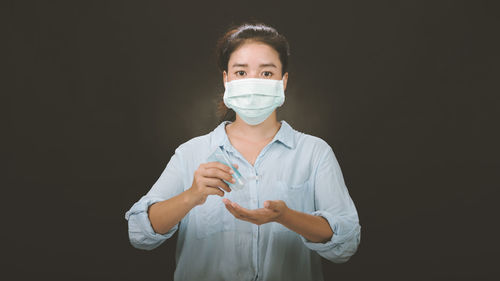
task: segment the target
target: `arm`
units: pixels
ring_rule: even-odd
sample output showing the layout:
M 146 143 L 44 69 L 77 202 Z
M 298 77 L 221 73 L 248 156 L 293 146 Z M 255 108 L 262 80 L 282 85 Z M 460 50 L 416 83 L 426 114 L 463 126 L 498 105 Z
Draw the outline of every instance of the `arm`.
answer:
M 175 225 L 193 208 L 204 203 L 209 195 L 217 195 L 222 197 L 225 193 L 219 187 L 228 192 L 232 191 L 229 187 L 222 179 L 229 181 L 236 182 L 232 177 L 232 170 L 227 166 L 218 162 L 208 162 L 210 163 L 201 164 L 194 174 L 192 186 L 187 190 L 176 196 L 164 201 L 152 205 L 149 209 L 149 218 L 155 232 L 161 233 L 165 233 Z
M 171 158 L 163 172 L 150 190 L 126 212 L 125 219 L 128 220 L 128 231 L 130 243 L 136 248 L 140 249 L 149 250 L 156 248 L 167 239 L 173 235 L 178 228 L 178 221 L 174 224 L 166 231 L 156 232 L 153 228 L 149 216 L 150 207 L 155 204 L 165 201 L 167 199 L 172 198 L 182 193 L 184 189 L 185 183 L 184 179 L 185 177 L 184 173 L 185 169 L 182 149 L 179 147 Z
M 157 233 L 161 234 L 165 234 L 182 220 L 189 211 L 196 206 L 196 204 L 191 189 L 188 189 L 180 194 L 169 199 L 155 203 L 150 206 L 148 210 L 148 216 L 152 226 L 153 230 Z
M 350 196 L 344 181 L 340 167 L 333 151 L 327 144 L 320 160 L 314 176 L 315 202 L 316 210 L 310 215 L 319 216 L 327 220 L 334 234 L 330 240 L 325 243 L 315 243 L 306 239 L 308 237 L 300 237 L 308 248 L 315 251 L 324 258 L 336 263 L 346 262 L 356 252 L 360 242 L 360 229 L 359 220 L 356 208 Z
M 221 179 L 232 181 L 229 167 L 217 162 L 213 162 L 201 164 L 194 174 L 193 182 L 190 188 L 183 191 L 182 173 L 183 169 L 181 163 L 183 163 L 177 150 L 172 157 L 163 173 L 150 191 L 142 198 L 125 214 L 125 218 L 129 221 L 129 236 L 131 244 L 136 248 L 150 250 L 155 248 L 173 235 L 178 228 L 178 224 L 193 207 L 204 203 L 208 195 L 216 195 L 223 196 L 224 192 L 220 189 L 230 192 L 230 188 Z
M 324 243 L 328 241 L 332 238 L 333 232 L 327 220 L 320 216 L 316 216 L 294 210 L 289 208 L 285 206 L 284 210 L 280 216 L 276 220 L 276 222 L 280 223 L 291 230 L 301 235 L 308 240 L 312 242 L 320 243 Z

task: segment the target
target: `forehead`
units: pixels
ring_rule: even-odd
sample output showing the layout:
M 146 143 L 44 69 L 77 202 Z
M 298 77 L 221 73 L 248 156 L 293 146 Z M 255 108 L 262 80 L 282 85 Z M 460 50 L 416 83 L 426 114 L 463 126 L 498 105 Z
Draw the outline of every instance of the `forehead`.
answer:
M 231 68 L 233 64 L 237 63 L 240 64 L 248 64 L 249 66 L 262 64 L 269 63 L 273 63 L 280 68 L 281 65 L 279 57 L 279 53 L 272 47 L 264 43 L 260 42 L 245 42 L 234 51 L 233 51 L 229 59 L 229 67 Z

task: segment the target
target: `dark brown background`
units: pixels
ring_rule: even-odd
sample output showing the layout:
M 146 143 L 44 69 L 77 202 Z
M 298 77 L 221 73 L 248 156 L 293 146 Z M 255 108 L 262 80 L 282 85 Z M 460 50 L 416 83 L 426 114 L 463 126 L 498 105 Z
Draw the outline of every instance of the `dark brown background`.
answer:
M 5 141 L 2 207 L 2 273 L 12 275 L 9 279 L 86 280 L 170 280 L 174 269 L 175 239 L 171 239 L 153 251 L 136 250 L 129 244 L 124 214 L 156 181 L 177 146 L 193 137 L 208 133 L 216 127 L 215 100 L 223 88 L 213 55 L 215 42 L 230 23 L 256 18 L 274 26 L 290 40 L 292 54 L 287 99 L 277 115 L 298 130 L 323 138 L 333 147 L 342 168 L 347 185 L 359 212 L 362 238 L 358 253 L 346 264 L 324 263 L 325 280 L 493 280 L 498 274 L 498 179 L 500 165 L 498 144 L 499 78 L 499 6 L 492 1 L 367 1 L 330 1 L 326 4 L 301 1 L 264 2 L 208 1 L 182 4 L 178 1 L 3 1 L 1 12 L 5 53 L 2 97 L 6 124 Z

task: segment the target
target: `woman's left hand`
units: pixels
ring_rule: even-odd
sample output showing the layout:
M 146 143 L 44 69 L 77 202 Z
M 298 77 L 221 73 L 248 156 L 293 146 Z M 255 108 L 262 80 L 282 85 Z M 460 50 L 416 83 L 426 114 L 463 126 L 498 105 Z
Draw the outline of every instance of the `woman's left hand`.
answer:
M 224 197 L 223 201 L 227 210 L 237 218 L 241 220 L 247 221 L 259 225 L 264 224 L 270 222 L 279 222 L 280 217 L 288 210 L 288 208 L 283 200 L 268 200 L 264 202 L 264 208 L 254 209 L 256 210 L 250 210 L 242 207 L 236 203 L 232 202 L 228 199 Z

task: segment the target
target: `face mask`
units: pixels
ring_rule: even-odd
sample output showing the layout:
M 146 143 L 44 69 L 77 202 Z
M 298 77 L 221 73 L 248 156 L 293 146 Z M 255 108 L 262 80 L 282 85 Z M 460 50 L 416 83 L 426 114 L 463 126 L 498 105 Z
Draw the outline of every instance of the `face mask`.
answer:
M 256 125 L 261 123 L 268 118 L 275 109 L 283 104 L 285 98 L 284 93 L 283 80 L 276 80 L 256 78 L 247 78 L 243 79 L 237 79 L 225 83 L 225 91 L 223 99 L 226 106 L 234 110 L 247 124 Z

